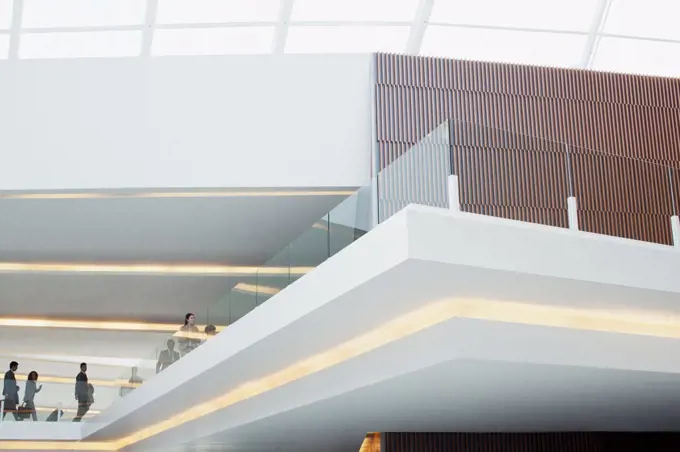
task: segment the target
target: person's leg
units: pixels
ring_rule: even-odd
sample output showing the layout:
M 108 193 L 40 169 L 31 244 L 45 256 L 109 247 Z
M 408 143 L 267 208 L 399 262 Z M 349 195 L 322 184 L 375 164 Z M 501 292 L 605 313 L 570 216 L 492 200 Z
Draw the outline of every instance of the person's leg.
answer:
M 32 419 L 35 423 L 38 420 L 37 417 L 36 407 L 35 406 L 34 401 L 29 401 L 27 402 L 26 403 L 26 408 L 30 410 Z
M 83 409 L 84 404 L 83 403 L 79 401 L 78 403 L 78 407 L 76 415 L 73 419 L 73 422 L 80 422 L 84 414 Z
M 78 407 L 77 413 L 73 420 L 73 422 L 81 422 L 82 418 L 88 411 L 90 406 L 89 403 L 85 402 L 79 402 Z
M 3 414 L 3 419 L 5 418 L 4 417 L 7 412 L 11 412 L 13 416 L 16 421 L 20 421 L 20 418 L 17 411 L 17 406 L 14 400 L 8 400 L 6 397 L 5 402 L 5 411 Z

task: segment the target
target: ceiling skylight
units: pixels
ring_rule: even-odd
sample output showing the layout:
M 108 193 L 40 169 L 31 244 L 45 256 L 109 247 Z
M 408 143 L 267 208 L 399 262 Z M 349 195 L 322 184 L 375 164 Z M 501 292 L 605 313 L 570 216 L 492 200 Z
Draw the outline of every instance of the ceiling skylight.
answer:
M 278 16 L 280 0 L 158 0 L 157 23 L 164 24 L 193 23 L 226 23 L 249 22 L 275 22 Z
M 598 2 L 594 0 L 440 0 L 435 2 L 430 19 L 431 22 L 482 26 L 511 27 L 556 30 L 586 31 L 590 29 Z
M 588 68 L 680 77 L 679 57 L 680 35 L 680 0 L 0 0 L 0 58 L 50 58 L 188 55 L 209 55 L 291 53 L 349 53 L 392 52 L 565 67 Z M 23 6 L 14 11 L 14 2 Z
M 11 27 L 13 10 L 13 0 L 0 0 L 0 30 L 7 30 Z
M 285 49 L 286 53 L 354 53 L 378 51 L 385 52 L 398 52 L 403 49 L 408 38 L 409 27 L 400 27 L 346 26 L 291 26 L 288 32 L 288 37 Z
M 49 33 L 25 34 L 22 38 L 19 54 L 20 58 L 76 58 L 99 57 L 114 57 L 137 56 L 141 47 L 141 31 L 97 31 L 95 32 L 71 32 Z
M 274 32 L 274 27 L 233 27 L 229 28 L 192 29 L 164 30 L 158 30 L 155 35 L 152 48 L 152 55 L 216 55 L 239 54 L 263 54 L 271 52 L 271 45 Z
M 611 6 L 604 29 L 604 33 L 642 37 L 680 40 L 680 0 L 613 0 Z M 680 55 L 675 55 L 675 59 L 680 59 Z
M 295 0 L 291 18 L 292 21 L 374 21 L 378 22 L 393 21 L 403 21 L 410 22 L 413 18 L 418 5 L 418 0 Z
M 125 25 L 141 25 L 144 20 L 146 8 L 146 2 L 137 0 L 24 0 L 22 18 L 22 27 L 27 28 L 76 27 L 99 27 Z
M 477 59 L 500 62 L 512 62 L 537 65 L 568 67 L 573 67 L 577 66 L 581 58 L 586 39 L 585 36 L 554 33 L 536 32 L 523 32 L 491 29 L 461 28 L 442 26 L 429 26 L 426 32 L 421 50 L 423 55 L 450 57 L 464 59 Z M 560 51 L 556 52 L 557 47 Z

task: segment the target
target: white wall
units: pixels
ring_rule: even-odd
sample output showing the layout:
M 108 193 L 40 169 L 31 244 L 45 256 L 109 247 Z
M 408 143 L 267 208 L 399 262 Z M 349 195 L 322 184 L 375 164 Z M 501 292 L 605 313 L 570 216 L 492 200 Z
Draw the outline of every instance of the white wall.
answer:
M 370 157 L 370 55 L 304 55 L 296 56 L 242 56 L 20 61 L 0 61 L 0 190 L 27 190 L 159 187 L 361 187 L 369 181 Z

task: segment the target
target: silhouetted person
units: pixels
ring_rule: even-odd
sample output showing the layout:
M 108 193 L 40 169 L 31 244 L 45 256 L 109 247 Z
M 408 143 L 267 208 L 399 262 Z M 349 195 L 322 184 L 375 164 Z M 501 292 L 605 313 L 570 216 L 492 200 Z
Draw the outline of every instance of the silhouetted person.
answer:
M 75 398 L 78 403 L 77 413 L 72 422 L 80 422 L 82 418 L 88 411 L 92 402 L 90 402 L 90 394 L 87 373 L 87 363 L 81 363 L 80 367 L 80 371 L 76 378 L 75 389 Z
M 179 347 L 182 357 L 199 346 L 202 340 L 198 336 L 199 331 L 197 326 L 195 324 L 195 315 L 192 313 L 186 313 L 184 324 L 180 329 L 178 334 L 179 338 Z
M 204 331 L 207 337 L 214 336 L 217 334 L 216 326 L 212 324 L 210 324 L 205 327 Z
M 156 365 L 156 374 L 168 367 L 173 363 L 179 360 L 180 356 L 179 352 L 174 351 L 175 343 L 171 338 L 167 342 L 167 349 L 161 351 Z
M 3 394 L 5 398 L 4 403 L 3 420 L 7 412 L 12 412 L 15 420 L 19 421 L 20 419 L 17 409 L 19 402 L 19 389 L 16 383 L 15 373 L 18 369 L 18 364 L 16 361 L 12 361 L 9 366 L 9 370 L 4 374 L 3 390 Z
M 28 376 L 27 381 L 25 388 L 24 403 L 25 403 L 24 408 L 30 411 L 31 415 L 33 421 L 37 421 L 37 416 L 36 409 L 34 401 L 35 395 L 41 391 L 43 385 L 37 386 L 37 382 L 39 377 L 38 373 L 35 371 L 31 371 Z
M 121 386 L 119 393 L 122 398 L 131 392 L 137 387 L 143 384 L 143 380 L 138 374 L 138 368 L 133 366 L 130 379 L 128 381 L 129 386 Z

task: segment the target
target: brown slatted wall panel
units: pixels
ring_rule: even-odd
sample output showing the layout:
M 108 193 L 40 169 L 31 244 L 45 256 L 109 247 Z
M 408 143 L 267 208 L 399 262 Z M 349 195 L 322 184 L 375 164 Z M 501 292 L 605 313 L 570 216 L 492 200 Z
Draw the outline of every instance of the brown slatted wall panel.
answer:
M 567 432 L 563 433 L 383 433 L 384 441 L 384 452 L 643 452 L 666 452 L 680 450 L 680 435 L 673 433 L 602 433 Z
M 649 162 L 590 153 L 572 155 L 575 194 L 579 204 L 579 222 L 582 230 L 606 234 L 667 244 L 671 244 L 670 216 L 672 215 L 671 190 L 667 169 Z
M 452 126 L 455 170 L 461 173 L 461 200 L 464 210 L 526 220 L 534 218 L 548 224 L 566 226 L 565 178 L 560 157 L 568 144 L 572 154 L 579 155 L 578 197 L 581 223 L 586 230 L 663 243 L 670 243 L 670 224 L 659 219 L 672 213 L 669 182 L 650 163 L 680 167 L 680 80 L 676 79 L 433 58 L 378 54 L 376 58 L 377 139 L 381 168 L 390 163 L 445 120 L 451 118 L 461 121 Z M 680 181 L 675 181 L 676 207 L 680 213 Z M 585 156 L 594 152 L 608 154 L 599 158 Z M 518 188 L 530 190 L 526 195 L 515 193 Z M 493 131 L 492 127 L 503 129 L 508 132 Z
M 533 208 L 512 206 L 499 206 L 471 204 L 461 204 L 461 210 L 466 212 L 530 222 L 560 227 L 568 228 L 568 214 L 567 209 Z
M 566 162 L 564 154 L 547 152 L 486 148 L 471 148 L 455 147 L 453 151 L 454 165 L 459 176 L 460 191 L 462 202 L 472 204 L 560 209 L 565 207 L 565 201 L 568 196 Z

